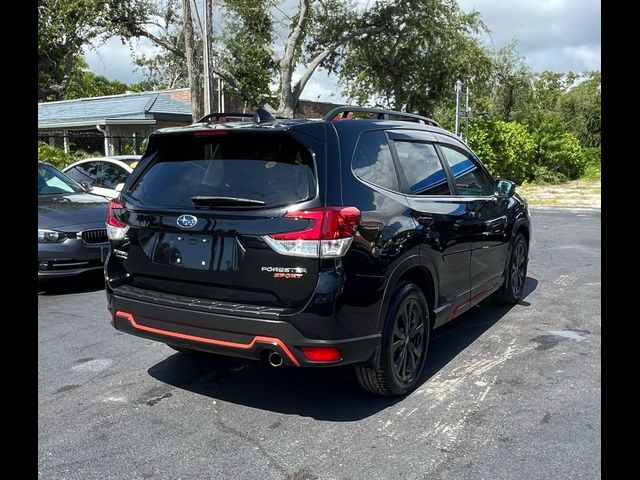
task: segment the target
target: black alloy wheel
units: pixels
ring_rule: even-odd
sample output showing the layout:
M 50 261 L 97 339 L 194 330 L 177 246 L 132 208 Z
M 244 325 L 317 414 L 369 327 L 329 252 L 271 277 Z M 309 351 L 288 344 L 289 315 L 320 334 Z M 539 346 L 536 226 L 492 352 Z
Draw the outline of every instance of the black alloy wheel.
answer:
M 522 297 L 526 280 L 528 261 L 528 245 L 523 233 L 518 233 L 513 240 L 505 273 L 505 279 L 502 286 L 495 293 L 493 297 L 497 302 L 507 305 L 515 305 Z
M 402 304 L 396 317 L 393 332 L 392 348 L 391 351 L 393 359 L 394 372 L 396 376 L 401 382 L 410 383 L 414 378 L 418 367 L 422 359 L 424 347 L 425 317 L 424 313 L 415 298 L 409 297 Z
M 371 365 L 355 366 L 356 375 L 362 387 L 373 393 L 385 396 L 399 396 L 407 394 L 414 390 L 419 384 L 424 369 L 431 328 L 428 305 L 423 292 L 418 286 L 412 283 L 403 283 L 397 289 L 388 308 L 383 329 L 379 353 L 373 360 Z

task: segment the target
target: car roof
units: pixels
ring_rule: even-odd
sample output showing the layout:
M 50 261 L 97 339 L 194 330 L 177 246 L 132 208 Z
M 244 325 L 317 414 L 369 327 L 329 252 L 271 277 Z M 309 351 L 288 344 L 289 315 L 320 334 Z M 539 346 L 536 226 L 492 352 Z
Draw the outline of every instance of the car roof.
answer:
M 81 159 L 63 168 L 67 169 L 72 166 L 87 162 L 94 161 L 100 161 L 114 163 L 123 163 L 130 167 L 134 163 L 140 160 L 141 155 L 124 155 L 120 156 L 112 156 L 96 157 L 92 157 Z

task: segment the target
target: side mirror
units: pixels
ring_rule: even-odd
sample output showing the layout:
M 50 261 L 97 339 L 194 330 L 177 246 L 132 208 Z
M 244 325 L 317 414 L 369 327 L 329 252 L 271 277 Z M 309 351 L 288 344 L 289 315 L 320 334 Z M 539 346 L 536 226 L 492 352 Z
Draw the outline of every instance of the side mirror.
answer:
M 124 183 L 120 183 L 116 185 L 115 190 L 115 191 L 120 192 L 121 192 L 125 184 Z
M 81 181 L 80 184 L 85 190 L 85 191 L 90 192 L 93 187 L 93 185 L 91 182 L 85 181 Z
M 508 198 L 514 195 L 516 185 L 514 182 L 505 179 L 497 180 L 496 191 L 496 196 L 503 198 Z

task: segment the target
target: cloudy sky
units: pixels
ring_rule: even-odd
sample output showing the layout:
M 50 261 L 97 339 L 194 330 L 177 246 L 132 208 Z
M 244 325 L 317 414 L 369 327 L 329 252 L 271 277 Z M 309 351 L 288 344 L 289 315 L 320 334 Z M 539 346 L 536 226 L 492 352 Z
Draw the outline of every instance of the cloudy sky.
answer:
M 483 41 L 499 49 L 513 39 L 518 40 L 518 50 L 526 59 L 532 70 L 577 71 L 600 69 L 601 36 L 600 21 L 600 0 L 457 0 L 460 7 L 466 11 L 478 10 L 492 34 Z M 142 73 L 135 70 L 130 58 L 130 46 L 122 45 L 119 39 L 113 39 L 94 50 L 86 50 L 86 57 L 92 71 L 129 83 L 141 81 Z M 318 70 L 305 89 L 304 98 L 338 102 L 342 99 L 335 79 Z M 134 43 L 133 47 L 149 54 L 154 48 L 145 40 Z

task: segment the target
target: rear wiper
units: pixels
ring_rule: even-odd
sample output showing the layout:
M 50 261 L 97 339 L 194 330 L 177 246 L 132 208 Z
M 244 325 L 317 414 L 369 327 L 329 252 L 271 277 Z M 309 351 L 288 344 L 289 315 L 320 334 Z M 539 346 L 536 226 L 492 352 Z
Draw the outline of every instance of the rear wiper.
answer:
M 190 198 L 195 206 L 223 206 L 228 205 L 232 206 L 237 205 L 260 206 L 266 205 L 265 201 L 247 198 L 216 196 L 195 196 Z

